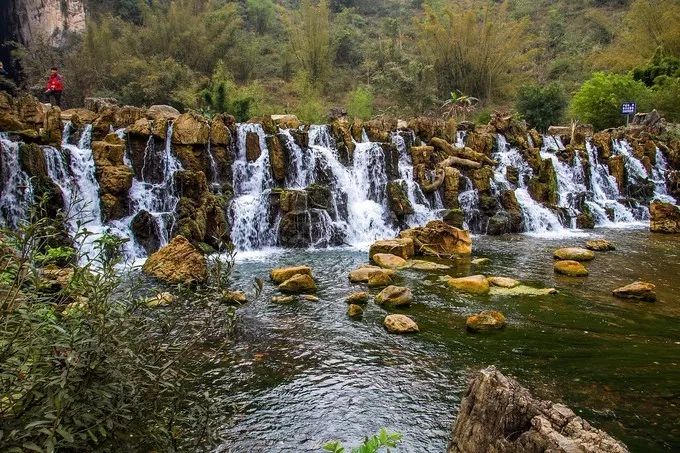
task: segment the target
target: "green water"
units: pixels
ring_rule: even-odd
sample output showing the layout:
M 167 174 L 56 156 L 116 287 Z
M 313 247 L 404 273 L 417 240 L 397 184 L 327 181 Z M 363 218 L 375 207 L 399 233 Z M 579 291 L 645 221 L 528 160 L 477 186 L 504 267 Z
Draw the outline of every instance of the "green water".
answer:
M 366 288 L 348 283 L 347 272 L 367 260 L 367 252 L 351 249 L 316 251 L 269 251 L 240 258 L 234 284 L 249 287 L 254 277 L 266 278 L 270 268 L 294 264 L 310 264 L 319 287 L 320 302 L 301 301 L 291 305 L 275 305 L 269 299 L 279 291 L 268 282 L 261 298 L 239 309 L 235 345 L 211 376 L 210 389 L 221 397 L 216 420 L 224 440 L 220 451 L 281 451 L 290 452 L 319 451 L 324 442 L 336 438 L 354 445 L 364 436 L 384 426 L 403 433 L 405 439 L 398 451 L 429 452 L 445 451 L 453 421 L 470 372 L 492 364 L 518 379 L 540 397 L 566 403 L 586 419 L 626 443 L 632 451 L 679 451 L 680 439 L 680 236 L 653 235 L 643 230 L 599 230 L 590 237 L 604 237 L 614 242 L 618 250 L 599 254 L 587 265 L 591 276 L 579 279 L 555 276 L 551 251 L 560 246 L 582 245 L 586 237 L 551 239 L 526 236 L 480 237 L 474 239 L 474 256 L 491 258 L 489 265 L 473 266 L 468 259 L 456 261 L 451 270 L 442 272 L 400 271 L 400 283 L 413 289 L 415 304 L 401 312 L 414 316 L 422 331 L 415 336 L 388 335 L 381 322 L 387 312 L 370 301 L 360 322 L 348 319 L 344 299 L 350 292 Z M 462 276 L 480 273 L 512 277 L 535 286 L 557 288 L 560 294 L 534 297 L 466 296 L 447 288 L 441 280 L 444 275 Z M 465 316 L 487 308 L 505 313 L 509 326 L 503 331 L 480 335 L 469 334 L 464 329 Z M 657 303 L 636 303 L 612 299 L 610 290 L 639 279 L 657 284 Z

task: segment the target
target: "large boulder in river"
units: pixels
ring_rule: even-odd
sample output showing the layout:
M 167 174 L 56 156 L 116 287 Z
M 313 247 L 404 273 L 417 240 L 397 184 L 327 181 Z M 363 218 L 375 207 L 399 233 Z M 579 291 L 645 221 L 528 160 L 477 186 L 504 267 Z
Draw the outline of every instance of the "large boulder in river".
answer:
M 587 249 L 574 247 L 567 248 L 562 248 L 555 250 L 554 254 L 554 258 L 560 260 L 587 261 L 594 259 L 595 255 L 593 251 Z
M 412 292 L 409 288 L 391 285 L 382 290 L 376 297 L 375 300 L 376 304 L 380 305 L 384 305 L 388 307 L 398 307 L 411 305 L 410 304 L 413 298 Z
M 492 452 L 501 453 L 546 452 L 565 453 L 578 452 L 601 453 L 627 453 L 627 447 L 603 431 L 595 428 L 564 405 L 536 399 L 524 388 L 514 380 L 505 376 L 492 366 L 477 373 L 471 381 L 462 399 L 447 452 L 452 453 L 483 453 Z
M 613 290 L 613 295 L 616 297 L 626 299 L 634 299 L 652 302 L 656 301 L 657 297 L 655 291 L 656 286 L 652 283 L 637 281 L 630 284 Z
M 588 276 L 588 270 L 580 262 L 572 260 L 559 260 L 554 263 L 554 271 L 560 274 L 570 276 L 579 277 Z
M 391 333 L 403 334 L 408 333 L 415 333 L 419 332 L 419 328 L 417 324 L 414 320 L 407 316 L 402 314 L 391 314 L 386 316 L 383 323 L 386 329 Z
M 293 293 L 297 293 L 316 292 L 317 288 L 315 283 L 313 279 L 310 275 L 306 274 L 296 274 L 291 277 L 280 284 L 278 287 L 282 292 Z
M 680 233 L 680 208 L 670 203 L 666 203 L 658 201 L 653 201 L 650 206 L 650 213 L 651 217 L 650 224 L 650 229 L 652 232 L 665 233 Z
M 409 264 L 406 260 L 398 256 L 391 254 L 382 253 L 378 253 L 374 255 L 373 254 L 372 259 L 376 264 L 382 268 L 395 269 L 406 267 Z
M 460 291 L 471 294 L 480 295 L 488 294 L 490 290 L 490 286 L 488 281 L 484 275 L 475 275 L 474 276 L 455 278 L 448 278 L 447 284 L 451 287 Z
M 400 257 L 404 259 L 412 258 L 415 254 L 414 242 L 413 239 L 404 237 L 405 238 L 400 238 L 385 240 L 380 240 L 375 242 L 370 246 L 369 253 L 369 258 L 372 259 L 374 255 L 379 253 L 392 254 Z
M 472 243 L 469 231 L 456 228 L 451 226 L 440 220 L 434 220 L 427 223 L 426 226 L 414 228 L 402 231 L 399 235 L 402 238 L 408 238 L 413 240 L 416 254 L 420 255 L 441 256 L 448 257 L 456 255 L 470 255 L 472 251 Z
M 369 281 L 375 274 L 382 274 L 386 275 L 390 277 L 394 275 L 395 271 L 391 269 L 384 269 L 378 266 L 367 265 L 363 265 L 358 268 L 349 272 L 349 280 L 353 283 L 365 283 Z
M 275 283 L 280 284 L 294 276 L 299 274 L 303 274 L 307 275 L 312 276 L 311 268 L 307 266 L 301 265 L 302 266 L 285 267 L 272 269 L 270 273 L 270 277 Z
M 203 282 L 207 279 L 207 263 L 204 255 L 189 242 L 184 236 L 178 235 L 167 245 L 151 255 L 144 264 L 142 270 L 145 273 L 166 282 L 174 284 L 184 283 Z

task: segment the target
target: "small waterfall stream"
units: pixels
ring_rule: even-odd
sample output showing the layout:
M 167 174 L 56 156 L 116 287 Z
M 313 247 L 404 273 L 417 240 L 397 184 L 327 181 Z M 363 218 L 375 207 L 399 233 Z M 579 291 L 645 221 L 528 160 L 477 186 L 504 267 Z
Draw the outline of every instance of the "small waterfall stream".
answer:
M 19 160 L 19 143 L 9 140 L 6 134 L 0 132 L 0 161 L 1 165 L 0 170 L 1 181 L 0 192 L 0 226 L 12 228 L 16 228 L 21 220 L 27 218 L 30 206 L 33 199 L 33 188 L 29 177 L 21 168 Z

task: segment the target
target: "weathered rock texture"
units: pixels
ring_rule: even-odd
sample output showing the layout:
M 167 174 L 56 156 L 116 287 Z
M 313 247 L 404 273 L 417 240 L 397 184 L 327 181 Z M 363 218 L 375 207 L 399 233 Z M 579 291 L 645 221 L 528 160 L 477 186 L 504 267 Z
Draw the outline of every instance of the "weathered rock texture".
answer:
M 400 233 L 400 238 L 409 238 L 413 240 L 415 248 L 415 253 L 421 255 L 442 256 L 446 257 L 458 255 L 467 255 L 471 254 L 472 248 L 472 244 L 469 232 L 451 226 L 442 221 L 434 220 L 421 227 L 405 230 Z
M 671 234 L 676 233 L 680 233 L 680 208 L 672 204 L 655 201 L 650 204 L 651 221 L 650 222 L 650 229 L 652 232 L 667 233 Z
M 85 9 L 83 0 L 10 0 L 3 2 L 0 15 L 0 23 L 5 29 L 2 37 L 6 39 L 13 39 L 27 45 L 40 37 L 47 39 L 51 44 L 57 46 L 63 44 L 69 33 L 81 33 L 85 31 L 86 25 Z
M 453 426 L 453 433 L 448 449 L 448 453 L 505 453 L 544 452 L 623 453 L 628 451 L 625 445 L 610 436 L 606 433 L 593 427 L 565 405 L 536 399 L 524 388 L 514 380 L 505 376 L 494 368 L 494 366 L 478 372 L 470 383 L 462 401 L 457 418 Z
M 145 273 L 166 282 L 175 284 L 182 283 L 186 284 L 197 282 L 204 282 L 207 278 L 207 263 L 205 258 L 184 236 L 176 236 L 170 243 L 153 254 L 147 259 L 142 269 Z

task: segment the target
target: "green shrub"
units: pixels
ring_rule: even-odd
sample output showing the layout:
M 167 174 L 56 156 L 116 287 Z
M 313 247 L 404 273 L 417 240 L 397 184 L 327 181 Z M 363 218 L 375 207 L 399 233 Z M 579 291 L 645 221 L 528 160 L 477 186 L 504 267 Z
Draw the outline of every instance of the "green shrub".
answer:
M 373 107 L 374 97 L 370 87 L 360 86 L 351 91 L 348 95 L 349 100 L 348 101 L 347 110 L 350 117 L 358 118 L 364 120 L 370 119 L 373 114 Z
M 367 437 L 362 444 L 351 449 L 351 453 L 375 453 L 384 447 L 389 453 L 389 448 L 395 448 L 402 438 L 401 433 L 390 433 L 384 428 L 376 434 L 370 437 Z M 345 453 L 345 447 L 338 441 L 332 441 L 324 444 L 324 450 L 333 453 Z
M 523 87 L 519 91 L 516 102 L 517 111 L 522 115 L 529 125 L 542 132 L 547 131 L 548 127 L 559 123 L 562 118 L 567 105 L 567 99 L 561 86 L 556 83 L 551 83 L 545 86 L 532 85 Z
M 137 273 L 128 274 L 119 270 L 121 239 L 108 234 L 95 241 L 95 252 L 84 258 L 88 261 L 61 269 L 68 283 L 56 285 L 47 281 L 42 268 L 42 256 L 62 255 L 61 251 L 38 253 L 58 230 L 49 218 L 37 218 L 13 230 L 0 233 L 0 268 L 3 272 L 0 298 L 0 451 L 155 451 L 200 450 L 217 443 L 211 432 L 210 422 L 213 417 L 213 399 L 204 387 L 204 373 L 210 372 L 214 358 L 222 354 L 232 326 L 233 308 L 220 303 L 234 259 L 211 264 L 208 284 L 188 290 L 180 286 L 168 288 L 178 299 L 166 307 L 153 309 L 147 306 L 148 288 L 141 287 Z M 88 239 L 85 232 L 74 237 L 76 248 Z
M 620 112 L 621 102 L 634 101 L 638 103 L 638 110 L 643 111 L 647 107 L 650 93 L 644 83 L 634 80 L 632 76 L 598 72 L 583 84 L 573 97 L 571 104 L 571 113 L 578 119 L 584 122 L 592 124 L 596 129 L 601 129 L 618 126 L 625 123 L 625 118 Z
M 680 78 L 676 77 L 660 76 L 656 78 L 656 84 L 652 88 L 651 99 L 650 103 L 651 107 L 656 109 L 669 121 L 676 122 L 680 122 Z

